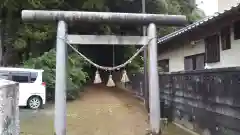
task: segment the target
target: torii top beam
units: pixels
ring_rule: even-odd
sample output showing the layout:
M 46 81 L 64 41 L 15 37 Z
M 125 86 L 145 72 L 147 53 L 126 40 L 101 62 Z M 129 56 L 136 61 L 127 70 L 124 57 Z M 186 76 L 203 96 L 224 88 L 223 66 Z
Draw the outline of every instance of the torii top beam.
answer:
M 102 23 L 118 23 L 116 24 L 123 23 L 128 23 L 145 25 L 150 23 L 154 23 L 157 25 L 179 26 L 187 25 L 186 16 L 180 15 L 173 15 L 153 14 L 132 13 L 123 13 L 103 12 L 94 12 L 74 11 L 62 11 L 42 10 L 23 10 L 22 13 L 22 17 L 23 21 L 54 21 L 63 20 L 67 22 L 79 21 L 81 22 Z

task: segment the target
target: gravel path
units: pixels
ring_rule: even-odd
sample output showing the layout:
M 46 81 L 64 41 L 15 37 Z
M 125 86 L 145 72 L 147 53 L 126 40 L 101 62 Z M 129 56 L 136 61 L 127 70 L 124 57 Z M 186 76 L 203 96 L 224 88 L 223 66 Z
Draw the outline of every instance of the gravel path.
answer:
M 68 103 L 67 118 L 67 135 L 145 135 L 146 131 L 146 128 L 148 128 L 147 119 L 147 114 L 138 100 L 133 98 L 129 95 L 114 88 L 110 89 L 95 87 L 88 87 L 81 98 L 81 99 Z M 47 109 L 46 113 L 39 113 L 38 116 L 36 115 L 30 119 L 25 119 L 21 120 L 21 127 L 22 135 L 52 135 L 54 130 L 53 129 L 53 109 L 51 110 Z
M 141 102 L 127 93 L 115 88 L 97 87 L 88 87 L 80 99 L 72 102 L 68 102 L 67 107 L 67 135 L 145 135 L 148 127 L 147 114 Z M 44 109 L 37 111 L 28 110 L 24 109 L 20 111 L 21 135 L 54 135 L 54 130 L 53 126 L 54 122 L 54 106 L 50 104 Z M 182 131 L 182 130 L 171 124 L 169 124 L 165 129 L 164 127 L 163 135 L 190 135 L 187 133 Z

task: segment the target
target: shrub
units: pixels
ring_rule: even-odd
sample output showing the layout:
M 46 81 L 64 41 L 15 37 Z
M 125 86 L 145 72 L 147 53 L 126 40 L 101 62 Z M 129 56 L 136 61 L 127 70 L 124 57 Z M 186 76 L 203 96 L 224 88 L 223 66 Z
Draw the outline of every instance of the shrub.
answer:
M 79 93 L 82 88 L 82 87 L 86 82 L 88 78 L 88 74 L 82 69 L 89 67 L 89 63 L 88 65 L 81 57 L 74 53 L 70 53 L 68 56 L 67 71 L 67 99 L 76 99 L 79 95 Z M 50 93 L 52 99 L 54 98 L 55 80 L 55 75 L 56 69 L 55 71 L 56 65 L 56 51 L 57 50 L 53 49 L 48 52 L 46 52 L 41 56 L 36 58 L 32 58 L 24 62 L 23 66 L 27 68 L 42 69 L 44 70 L 43 77 L 43 81 L 46 82 L 47 86 L 47 92 L 48 96 Z

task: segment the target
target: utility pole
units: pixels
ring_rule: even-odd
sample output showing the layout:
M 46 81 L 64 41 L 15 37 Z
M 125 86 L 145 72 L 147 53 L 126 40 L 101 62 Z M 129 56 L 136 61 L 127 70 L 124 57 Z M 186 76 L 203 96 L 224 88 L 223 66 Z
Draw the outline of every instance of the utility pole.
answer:
M 148 112 L 149 112 L 149 97 L 148 82 L 148 70 L 147 72 L 148 68 L 147 70 L 148 66 L 147 59 L 148 59 L 148 55 L 147 51 L 148 53 L 147 46 L 144 50 L 144 55 L 143 53 L 144 57 L 144 92 L 145 106 Z M 142 0 L 142 13 L 146 13 L 146 1 L 144 0 Z M 143 36 L 146 36 L 146 26 L 143 26 Z

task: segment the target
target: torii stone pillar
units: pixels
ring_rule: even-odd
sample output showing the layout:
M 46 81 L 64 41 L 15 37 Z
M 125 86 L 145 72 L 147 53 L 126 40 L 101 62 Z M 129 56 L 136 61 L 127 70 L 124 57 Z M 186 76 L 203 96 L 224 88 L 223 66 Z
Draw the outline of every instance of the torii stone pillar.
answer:
M 186 24 L 186 17 L 179 15 L 164 15 L 158 14 L 124 13 L 98 12 L 84 12 L 72 11 L 32 10 L 22 10 L 22 17 L 23 21 L 33 21 L 37 22 L 44 21 L 42 22 L 51 21 L 58 21 L 57 37 L 57 42 L 56 49 L 57 47 L 56 58 L 56 75 L 55 98 L 55 135 L 66 135 L 66 82 L 67 74 L 66 76 L 67 49 L 66 44 L 64 40 L 68 40 L 72 43 L 76 43 L 80 44 L 80 41 L 84 44 L 91 44 L 89 39 L 94 37 L 84 35 L 87 40 L 79 40 L 70 35 L 67 35 L 67 24 L 76 21 L 80 22 L 99 23 L 122 23 L 148 25 L 148 37 L 134 37 L 134 38 L 127 36 L 119 36 L 115 38 L 110 36 L 101 37 L 95 38 L 96 42 L 99 42 L 107 44 L 132 44 L 134 39 L 142 42 L 138 45 L 143 45 L 149 42 L 149 93 L 150 121 L 150 125 L 151 131 L 153 135 L 158 135 L 161 133 L 160 128 L 160 93 L 157 62 L 157 45 L 156 24 L 160 25 L 181 26 Z M 111 37 L 111 41 L 107 40 Z

